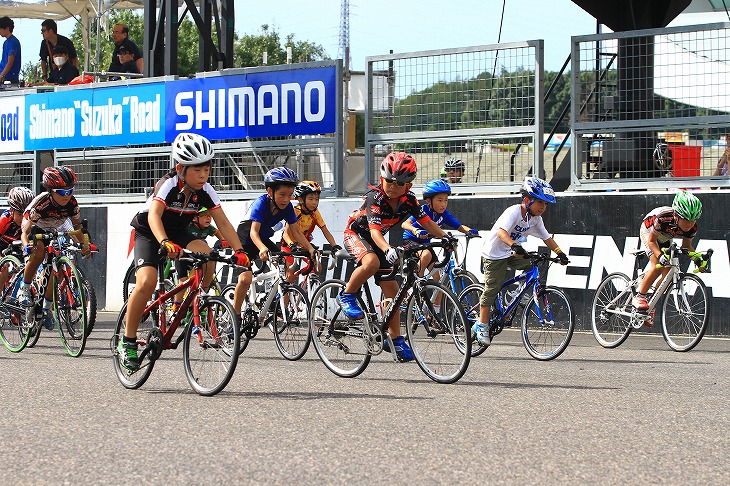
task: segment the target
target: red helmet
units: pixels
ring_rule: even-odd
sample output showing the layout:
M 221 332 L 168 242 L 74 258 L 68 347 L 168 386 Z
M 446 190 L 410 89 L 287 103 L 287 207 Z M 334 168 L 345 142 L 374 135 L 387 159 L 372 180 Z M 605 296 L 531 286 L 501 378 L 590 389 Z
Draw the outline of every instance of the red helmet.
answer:
M 44 168 L 42 182 L 43 186 L 50 190 L 51 189 L 71 188 L 77 183 L 77 177 L 74 171 L 68 167 L 64 166 L 59 166 L 57 167 L 49 167 L 45 169 Z
M 395 180 L 396 182 L 409 183 L 415 179 L 417 170 L 416 163 L 412 156 L 403 152 L 391 152 L 382 161 L 380 173 L 381 177 L 387 180 Z

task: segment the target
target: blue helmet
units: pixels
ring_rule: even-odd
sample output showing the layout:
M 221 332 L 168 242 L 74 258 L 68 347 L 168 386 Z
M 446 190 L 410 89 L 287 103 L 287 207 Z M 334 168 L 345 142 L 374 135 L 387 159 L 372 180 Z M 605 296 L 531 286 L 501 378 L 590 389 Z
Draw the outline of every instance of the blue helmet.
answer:
M 444 180 L 437 179 L 426 182 L 423 188 L 423 199 L 431 198 L 437 194 L 444 193 L 451 195 L 451 190 L 450 185 Z
M 287 185 L 296 186 L 299 182 L 299 178 L 295 171 L 287 167 L 278 167 L 268 171 L 264 177 L 265 187 L 271 187 L 282 184 Z
M 554 190 L 550 184 L 540 178 L 534 177 L 526 177 L 520 190 L 523 197 L 533 198 L 542 200 L 548 203 L 555 203 L 556 201 Z

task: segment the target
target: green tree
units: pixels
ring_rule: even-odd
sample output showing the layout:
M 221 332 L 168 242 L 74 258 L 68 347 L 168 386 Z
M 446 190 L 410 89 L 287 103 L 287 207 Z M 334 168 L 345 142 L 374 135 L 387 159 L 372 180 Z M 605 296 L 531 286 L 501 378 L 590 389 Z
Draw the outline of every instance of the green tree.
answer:
M 253 35 L 246 34 L 236 41 L 234 47 L 234 67 L 249 67 L 263 65 L 263 52 L 268 54 L 267 65 L 286 64 L 286 47 L 292 47 L 292 62 L 302 62 L 329 59 L 324 48 L 320 45 L 305 41 L 296 40 L 294 34 L 288 34 L 283 42 L 277 29 L 270 29 L 269 24 L 263 24 L 260 33 Z

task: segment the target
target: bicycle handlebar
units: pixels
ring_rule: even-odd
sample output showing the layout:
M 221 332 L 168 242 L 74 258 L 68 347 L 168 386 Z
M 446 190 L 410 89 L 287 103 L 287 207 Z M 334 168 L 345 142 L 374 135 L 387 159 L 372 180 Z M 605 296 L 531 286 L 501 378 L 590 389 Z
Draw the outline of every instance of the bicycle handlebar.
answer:
M 214 249 L 209 253 L 197 252 L 193 252 L 184 248 L 182 251 L 183 256 L 178 259 L 181 261 L 193 262 L 193 264 L 200 263 L 204 263 L 210 261 L 215 261 L 232 265 L 237 266 L 235 255 L 227 256 L 220 254 L 218 250 Z M 162 247 L 157 251 L 161 258 L 167 258 L 167 252 L 166 248 Z M 248 267 L 240 266 L 244 269 L 251 269 Z
M 714 250 L 710 248 L 705 253 L 693 251 L 683 247 L 678 247 L 676 243 L 673 242 L 668 249 L 670 258 L 675 253 L 686 255 L 694 261 L 698 257 L 702 259 L 707 264 L 702 264 L 697 266 L 693 273 L 701 272 L 703 268 L 706 268 L 705 272 L 709 273 L 709 263 Z M 671 261 L 668 265 L 657 264 L 655 268 L 659 269 L 671 265 Z M 663 254 L 667 254 L 666 251 L 662 250 Z
M 402 262 L 411 255 L 417 252 L 435 247 L 440 247 L 445 249 L 443 259 L 433 265 L 433 268 L 442 268 L 446 266 L 450 258 L 450 254 L 456 242 L 452 236 L 447 234 L 447 237 L 437 242 L 423 243 L 410 243 L 406 246 L 400 246 L 396 247 L 396 251 L 401 255 L 398 259 Z M 385 279 L 392 279 L 399 271 L 402 265 L 398 265 L 394 264 L 390 272 L 381 278 Z

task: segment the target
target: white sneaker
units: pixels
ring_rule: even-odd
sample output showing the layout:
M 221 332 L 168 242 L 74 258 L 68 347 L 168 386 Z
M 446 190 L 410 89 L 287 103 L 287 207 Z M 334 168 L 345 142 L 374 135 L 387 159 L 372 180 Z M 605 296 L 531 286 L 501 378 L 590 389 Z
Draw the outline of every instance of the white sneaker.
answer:
M 30 307 L 34 305 L 34 300 L 32 292 L 30 285 L 26 285 L 19 289 L 17 297 L 18 299 L 18 303 L 22 306 L 26 307 Z
M 489 330 L 487 326 L 482 325 L 476 322 L 472 327 L 472 331 L 476 336 L 476 340 L 480 345 L 485 346 L 490 346 L 491 342 L 489 335 Z

